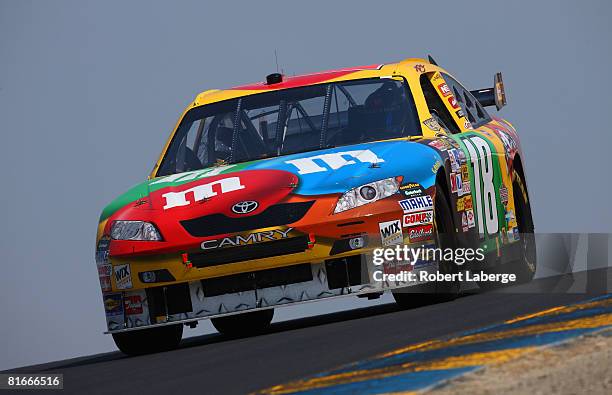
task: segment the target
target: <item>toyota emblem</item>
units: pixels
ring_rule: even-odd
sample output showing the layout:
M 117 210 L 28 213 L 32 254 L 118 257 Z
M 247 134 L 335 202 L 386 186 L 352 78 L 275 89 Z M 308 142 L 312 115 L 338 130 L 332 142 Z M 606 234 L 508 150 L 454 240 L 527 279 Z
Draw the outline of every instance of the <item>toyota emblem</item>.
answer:
M 259 205 L 257 201 L 242 201 L 233 205 L 231 209 L 234 213 L 239 214 L 247 214 L 257 209 Z

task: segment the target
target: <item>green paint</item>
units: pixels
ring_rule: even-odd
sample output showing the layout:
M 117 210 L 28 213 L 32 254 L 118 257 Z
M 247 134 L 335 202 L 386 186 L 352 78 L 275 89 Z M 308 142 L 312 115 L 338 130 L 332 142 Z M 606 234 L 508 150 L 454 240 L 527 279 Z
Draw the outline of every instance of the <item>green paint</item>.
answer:
M 493 173 L 493 188 L 494 202 L 497 214 L 498 222 L 498 229 L 496 233 L 488 234 L 486 227 L 486 221 L 483 217 L 484 237 L 481 240 L 481 247 L 487 252 L 496 251 L 496 246 L 495 239 L 499 239 L 501 229 L 506 226 L 505 221 L 505 208 L 501 201 L 499 190 L 502 185 L 502 172 L 499 156 L 501 153 L 497 152 L 494 145 L 486 135 L 480 133 L 470 132 L 465 132 L 460 135 L 454 135 L 450 136 L 459 144 L 461 150 L 465 153 L 467 161 L 470 180 L 471 194 L 474 205 L 474 213 L 477 231 L 478 230 L 479 214 L 478 206 L 482 207 L 483 216 L 485 212 L 484 204 L 485 200 L 483 175 L 481 170 L 479 180 L 476 180 L 473 167 L 472 158 L 466 145 L 471 143 L 463 141 L 468 140 L 473 137 L 478 137 L 485 141 L 491 152 L 491 161 Z M 476 182 L 480 183 L 481 196 L 476 197 Z M 478 164 L 478 158 L 474 162 Z M 501 239 L 499 241 L 501 246 Z
M 140 199 L 147 197 L 149 193 L 171 186 L 178 186 L 193 181 L 207 178 L 215 175 L 231 173 L 242 170 L 256 161 L 251 161 L 227 166 L 221 170 L 220 167 L 214 167 L 168 176 L 160 177 L 143 182 L 133 187 L 126 192 L 115 199 L 103 209 L 99 221 L 101 222 L 108 218 L 121 208 Z

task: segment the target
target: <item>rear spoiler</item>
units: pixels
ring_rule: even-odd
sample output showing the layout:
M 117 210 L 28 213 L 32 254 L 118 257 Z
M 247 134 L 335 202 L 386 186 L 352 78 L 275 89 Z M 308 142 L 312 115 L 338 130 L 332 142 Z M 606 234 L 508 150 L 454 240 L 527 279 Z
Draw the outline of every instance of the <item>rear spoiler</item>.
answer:
M 492 88 L 483 89 L 471 91 L 472 95 L 479 101 L 482 106 L 486 107 L 495 105 L 498 111 L 507 104 L 506 97 L 501 72 L 497 72 L 494 77 L 494 87 Z

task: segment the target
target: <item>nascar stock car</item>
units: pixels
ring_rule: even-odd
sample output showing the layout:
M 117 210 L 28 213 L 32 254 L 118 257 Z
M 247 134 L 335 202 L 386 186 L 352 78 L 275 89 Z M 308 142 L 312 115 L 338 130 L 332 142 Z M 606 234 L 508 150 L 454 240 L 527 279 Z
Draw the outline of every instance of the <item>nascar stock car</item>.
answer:
M 501 108 L 506 102 L 501 74 L 495 74 L 493 88 L 469 91 L 430 57 L 288 77 L 277 73 L 268 75 L 265 82 L 200 93 L 182 115 L 148 179 L 115 199 L 101 214 L 97 232 L 96 257 L 108 328 L 120 350 L 130 355 L 177 347 L 185 325 L 194 327 L 200 319 L 210 318 L 219 332 L 233 334 L 256 332 L 270 324 L 276 306 L 347 295 L 374 297 L 390 290 L 400 305 L 409 306 L 454 298 L 459 289 L 458 281 L 418 282 L 380 280 L 375 273 L 403 270 L 452 273 L 463 269 L 444 258 L 405 263 L 391 261 L 377 267 L 371 258 L 376 248 L 399 245 L 432 245 L 481 248 L 486 259 L 478 263 L 487 272 L 512 269 L 521 281 L 529 281 L 535 273 L 534 229 L 525 178 L 523 157 L 516 131 L 509 122 L 489 115 L 485 107 Z

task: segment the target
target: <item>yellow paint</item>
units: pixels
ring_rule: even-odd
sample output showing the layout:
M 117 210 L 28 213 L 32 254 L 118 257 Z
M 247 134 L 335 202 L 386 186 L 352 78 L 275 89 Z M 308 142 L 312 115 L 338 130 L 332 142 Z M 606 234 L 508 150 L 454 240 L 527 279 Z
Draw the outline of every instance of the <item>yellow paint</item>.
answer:
M 493 364 L 507 362 L 539 348 L 531 346 L 484 352 L 476 352 L 464 355 L 452 356 L 430 361 L 408 362 L 401 364 L 388 366 L 381 368 L 356 370 L 296 381 L 272 387 L 258 393 L 263 394 L 284 394 L 364 381 L 382 379 L 412 372 L 452 369 Z M 598 315 L 558 322 L 541 324 L 509 329 L 463 336 L 447 340 L 433 340 L 405 347 L 380 355 L 375 359 L 382 359 L 409 352 L 423 352 L 464 345 L 548 333 L 579 329 L 585 329 L 612 326 L 612 312 Z M 536 313 L 520 316 L 504 322 L 508 324 L 519 322 L 533 318 L 568 313 L 580 310 L 612 306 L 612 299 L 606 299 L 570 306 L 559 306 Z
M 302 391 L 324 388 L 339 385 L 371 380 L 376 380 L 408 373 L 415 372 L 461 368 L 496 363 L 503 363 L 521 356 L 527 353 L 534 351 L 535 347 L 520 348 L 478 353 L 449 357 L 438 360 L 422 362 L 408 362 L 400 365 L 396 365 L 383 368 L 345 372 L 333 375 L 297 381 L 282 385 L 278 385 L 262 391 L 259 393 L 266 394 L 285 394 Z
M 399 62 L 386 64 L 380 70 L 372 69 L 355 69 L 356 71 L 338 77 L 316 83 L 329 83 L 370 78 L 379 78 L 384 77 L 398 79 L 405 79 L 411 87 L 415 87 L 420 86 L 419 78 L 422 73 L 433 73 L 443 71 L 449 75 L 451 74 L 435 65 L 430 64 L 427 60 L 418 58 L 410 58 Z M 160 164 L 173 138 L 176 131 L 187 111 L 195 107 L 201 106 L 225 100 L 256 94 L 278 90 L 278 88 L 273 85 L 265 88 L 256 90 L 236 89 L 227 89 L 223 90 L 211 89 L 204 91 L 197 95 L 193 102 L 189 104 L 177 122 L 160 155 L 150 175 L 151 178 L 155 178 Z M 421 125 L 423 136 L 434 137 L 436 132 L 430 130 L 421 123 L 431 117 L 422 92 L 421 90 L 412 88 L 412 91 L 419 118 L 419 124 Z M 422 66 L 424 71 L 420 72 L 415 69 L 416 65 Z
M 547 315 L 555 315 L 569 313 L 576 311 L 581 310 L 596 308 L 603 308 L 612 306 L 612 299 L 603 299 L 605 300 L 596 301 L 585 303 L 567 306 L 560 306 L 539 312 L 531 314 L 520 316 L 510 320 L 504 322 L 509 324 Z

